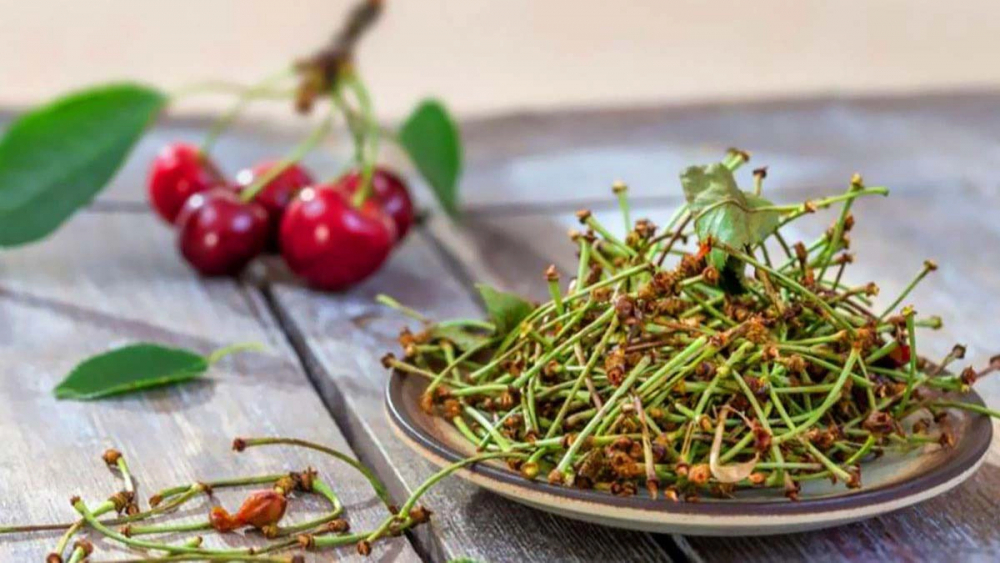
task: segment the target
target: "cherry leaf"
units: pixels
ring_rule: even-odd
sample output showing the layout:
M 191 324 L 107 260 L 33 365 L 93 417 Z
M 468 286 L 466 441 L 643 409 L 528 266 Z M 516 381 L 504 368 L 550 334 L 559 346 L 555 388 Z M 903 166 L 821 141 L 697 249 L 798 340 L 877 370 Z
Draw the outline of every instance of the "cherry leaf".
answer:
M 475 284 L 483 301 L 489 318 L 494 325 L 496 336 L 504 336 L 516 328 L 523 319 L 534 309 L 533 305 L 515 294 L 499 291 L 485 284 Z
M 89 203 L 115 174 L 147 127 L 166 102 L 168 97 L 154 89 L 134 84 L 117 84 L 79 91 L 28 112 L 12 123 L 0 142 L 0 246 L 16 246 L 40 240 L 55 230 L 79 208 Z
M 681 181 L 690 212 L 695 216 L 694 225 L 700 240 L 705 241 L 710 237 L 738 249 L 759 243 L 778 228 L 781 216 L 779 211 L 765 208 L 774 206 L 771 202 L 757 195 L 741 191 L 737 185 L 732 171 L 722 164 L 714 164 L 706 166 L 691 166 L 681 174 Z M 721 270 L 726 266 L 727 254 L 720 250 L 713 250 L 709 257 L 711 263 Z
M 452 325 L 435 325 L 430 329 L 430 333 L 433 338 L 441 338 L 449 341 L 461 350 L 466 351 L 480 346 L 489 340 L 489 336 L 483 334 L 466 328 Z
M 450 216 L 455 217 L 459 214 L 458 195 L 458 180 L 462 165 L 462 148 L 458 128 L 445 107 L 440 101 L 431 99 L 422 101 L 403 123 L 398 133 L 398 140 L 420 173 L 431 187 L 441 205 Z
M 240 344 L 218 350 L 207 357 L 188 350 L 151 343 L 136 343 L 93 356 L 79 363 L 53 391 L 57 399 L 89 400 L 193 380 L 203 376 L 211 366 L 222 357 L 238 351 L 260 349 L 257 344 Z

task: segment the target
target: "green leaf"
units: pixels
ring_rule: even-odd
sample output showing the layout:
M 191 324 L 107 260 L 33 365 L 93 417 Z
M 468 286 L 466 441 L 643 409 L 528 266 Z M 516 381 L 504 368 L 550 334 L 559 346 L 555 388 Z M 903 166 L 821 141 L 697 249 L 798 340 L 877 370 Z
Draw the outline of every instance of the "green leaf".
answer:
M 462 165 L 462 149 L 458 128 L 447 110 L 441 102 L 432 99 L 422 101 L 404 122 L 398 134 L 399 141 L 421 174 L 433 190 L 444 210 L 453 217 L 459 215 L 458 196 L 458 180 Z
M 691 166 L 681 174 L 681 182 L 690 211 L 694 214 L 695 228 L 700 240 L 704 241 L 709 237 L 738 249 L 761 242 L 778 227 L 781 216 L 779 211 L 761 208 L 773 206 L 771 202 L 757 195 L 739 190 L 731 170 L 721 163 L 707 166 Z M 728 255 L 720 250 L 713 250 L 708 258 L 720 270 L 725 268 Z
M 495 327 L 496 335 L 500 336 L 505 335 L 517 327 L 520 322 L 533 310 L 534 306 L 517 295 L 499 291 L 485 284 L 476 284 L 487 311 L 488 317 Z
M 202 376 L 210 366 L 209 360 L 204 356 L 182 349 L 166 347 L 151 343 L 138 343 L 113 350 L 90 358 L 78 364 L 54 390 L 55 397 L 62 399 L 89 400 L 159 386 L 191 380 Z
M 39 240 L 52 232 L 79 208 L 89 203 L 114 175 L 146 128 L 168 99 L 164 94 L 144 86 L 129 83 L 95 88 L 74 93 L 23 115 L 12 124 L 0 141 L 0 246 L 15 246 Z
M 449 325 L 435 325 L 430 329 L 430 333 L 433 338 L 439 338 L 447 340 L 451 342 L 460 350 L 468 350 L 476 347 L 486 342 L 490 338 L 483 334 L 471 331 L 459 326 Z

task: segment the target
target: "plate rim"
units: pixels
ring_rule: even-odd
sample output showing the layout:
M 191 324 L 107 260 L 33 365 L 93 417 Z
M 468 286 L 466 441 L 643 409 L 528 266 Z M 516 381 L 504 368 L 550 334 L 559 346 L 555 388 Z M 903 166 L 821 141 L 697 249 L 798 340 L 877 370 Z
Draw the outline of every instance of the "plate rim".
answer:
M 701 516 L 743 518 L 811 516 L 833 521 L 885 512 L 911 505 L 944 492 L 969 478 L 984 461 L 992 441 L 993 425 L 987 416 L 974 416 L 964 434 L 972 441 L 933 469 L 899 482 L 846 494 L 788 502 L 780 500 L 741 500 L 737 502 L 722 500 L 700 503 L 669 503 L 639 495 L 621 497 L 599 492 L 565 487 L 538 481 L 528 481 L 519 475 L 491 464 L 481 463 L 458 471 L 461 475 L 486 488 L 492 488 L 482 480 L 492 481 L 508 492 L 524 491 L 579 503 L 609 507 L 629 512 L 629 517 L 649 521 L 661 521 L 668 515 L 691 517 Z M 413 449 L 438 466 L 460 460 L 467 457 L 423 432 L 401 407 L 404 375 L 393 371 L 385 388 L 384 404 L 387 416 L 393 429 Z M 967 402 L 981 406 L 986 406 L 974 389 L 965 396 Z M 650 513 L 658 516 L 650 520 Z

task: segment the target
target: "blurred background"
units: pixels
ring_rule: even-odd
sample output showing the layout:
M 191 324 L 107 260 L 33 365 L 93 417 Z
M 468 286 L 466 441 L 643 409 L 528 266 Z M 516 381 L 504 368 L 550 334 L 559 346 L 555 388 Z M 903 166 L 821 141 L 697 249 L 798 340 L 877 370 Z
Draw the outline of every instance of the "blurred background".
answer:
M 360 62 L 385 119 L 400 117 L 423 94 L 441 95 L 462 118 L 523 109 L 719 101 L 826 94 L 880 94 L 1000 87 L 1000 66 L 991 61 L 1000 48 L 1000 5 L 994 0 L 966 0 L 960 3 L 931 0 L 836 1 L 820 0 L 695 1 L 517 0 L 389 0 L 383 20 L 361 46 Z M 26 106 L 73 87 L 116 78 L 143 79 L 171 89 L 205 78 L 252 82 L 322 44 L 339 24 L 350 0 L 244 0 L 180 1 L 90 0 L 85 2 L 0 0 L 0 106 Z M 184 103 L 180 111 L 199 113 L 225 106 L 227 98 L 202 97 Z M 256 109 L 277 116 L 289 115 L 281 104 Z

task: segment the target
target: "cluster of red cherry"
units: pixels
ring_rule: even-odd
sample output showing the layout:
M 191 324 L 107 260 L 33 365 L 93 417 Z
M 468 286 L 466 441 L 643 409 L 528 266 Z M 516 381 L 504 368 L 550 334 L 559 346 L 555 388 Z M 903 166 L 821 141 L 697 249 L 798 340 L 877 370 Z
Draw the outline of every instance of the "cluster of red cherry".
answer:
M 323 290 L 340 290 L 359 282 L 380 268 L 396 243 L 403 239 L 414 221 L 414 208 L 406 185 L 400 177 L 384 167 L 375 167 L 367 184 L 361 171 L 350 172 L 331 183 L 316 183 L 304 167 L 296 163 L 264 163 L 238 173 L 236 182 L 227 181 L 207 156 L 192 145 L 177 143 L 165 147 L 153 161 L 149 175 L 148 188 L 151 207 L 165 220 L 177 228 L 179 251 L 192 266 L 205 276 L 236 275 L 252 260 L 265 251 L 279 251 L 288 267 L 312 286 Z M 275 176 L 261 187 L 254 184 L 266 175 Z

